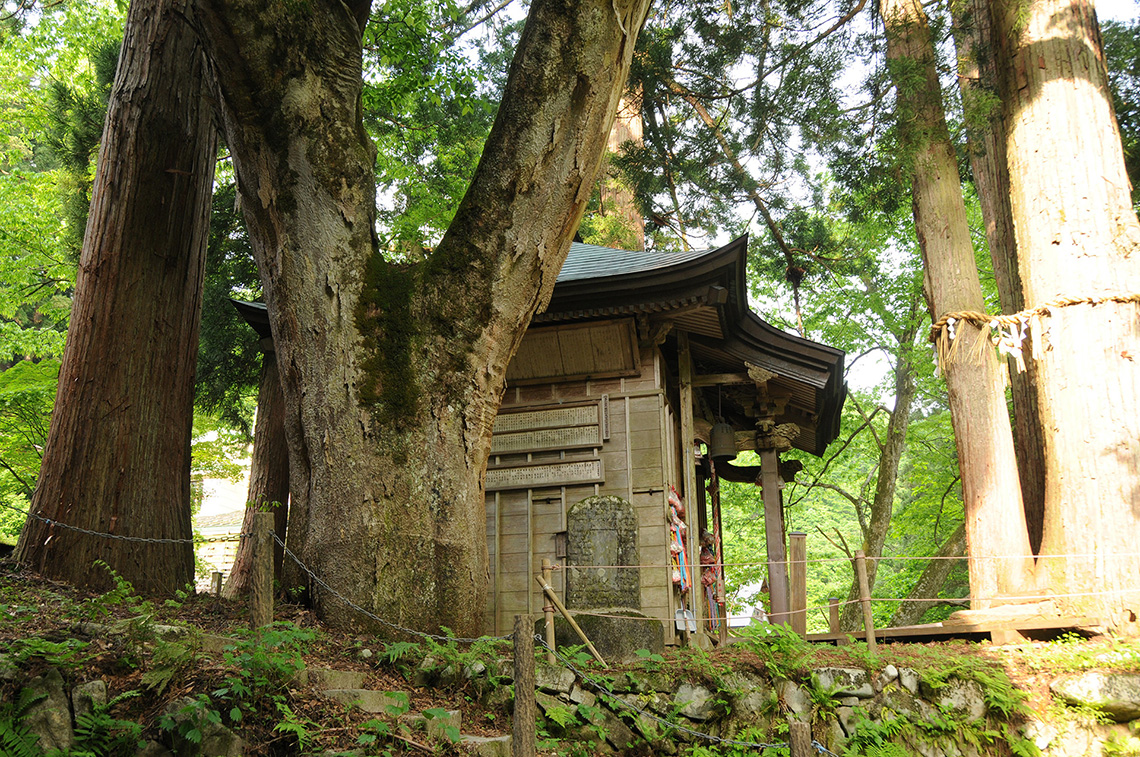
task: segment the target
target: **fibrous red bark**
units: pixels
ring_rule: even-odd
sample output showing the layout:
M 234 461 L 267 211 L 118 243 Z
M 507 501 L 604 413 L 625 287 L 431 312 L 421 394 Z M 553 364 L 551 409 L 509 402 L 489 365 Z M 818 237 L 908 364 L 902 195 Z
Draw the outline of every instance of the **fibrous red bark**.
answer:
M 91 568 L 100 559 L 143 592 L 169 592 L 186 586 L 193 578 L 189 480 L 192 395 L 216 140 L 213 111 L 203 89 L 203 53 L 180 0 L 137 0 L 131 4 L 119 66 L 108 109 L 57 396 L 39 482 L 16 555 L 45 574 L 82 586 L 111 586 L 107 572 Z M 114 539 L 47 524 L 41 518 L 101 533 L 167 542 Z

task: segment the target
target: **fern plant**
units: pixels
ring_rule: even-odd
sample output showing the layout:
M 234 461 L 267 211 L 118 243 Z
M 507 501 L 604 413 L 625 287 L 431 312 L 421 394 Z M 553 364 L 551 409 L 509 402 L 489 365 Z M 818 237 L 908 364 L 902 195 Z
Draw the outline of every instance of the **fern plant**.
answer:
M 4 705 L 0 712 L 0 753 L 10 757 L 41 757 L 42 751 L 38 745 L 39 736 L 31 732 L 23 722 L 29 711 L 35 704 L 46 698 L 47 694 L 35 694 L 29 689 L 23 689 L 15 702 Z

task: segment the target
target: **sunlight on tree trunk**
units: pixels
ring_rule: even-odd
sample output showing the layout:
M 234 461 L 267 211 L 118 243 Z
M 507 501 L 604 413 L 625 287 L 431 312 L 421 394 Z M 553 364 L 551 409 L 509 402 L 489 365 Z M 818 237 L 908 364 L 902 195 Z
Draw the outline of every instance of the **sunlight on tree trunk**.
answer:
M 1002 88 L 1018 266 L 1028 308 L 1037 307 L 1063 296 L 1100 298 L 1110 293 L 1140 293 L 1140 226 L 1132 208 L 1119 135 L 1108 90 L 1098 28 L 1092 5 L 1084 1 L 994 2 L 998 64 Z M 1061 596 L 1055 602 L 1064 610 L 1086 613 L 1111 626 L 1136 631 L 1140 602 L 1140 442 L 1140 303 L 1108 302 L 1055 307 L 1031 324 L 1031 353 L 1038 370 L 1038 400 L 1045 436 L 1045 488 L 1042 556 L 1038 567 L 1043 587 Z
M 911 173 L 915 226 L 924 261 L 928 303 L 935 320 L 948 313 L 985 310 L 966 214 L 955 156 L 945 121 L 933 43 L 924 10 L 916 0 L 880 0 L 888 42 L 888 65 L 896 85 L 900 142 Z M 959 457 L 969 552 L 971 594 L 974 607 L 985 607 L 997 596 L 1022 593 L 1029 586 L 1033 567 L 1026 530 L 1012 437 L 999 365 L 986 333 L 968 323 L 959 324 L 952 348 L 941 351 Z

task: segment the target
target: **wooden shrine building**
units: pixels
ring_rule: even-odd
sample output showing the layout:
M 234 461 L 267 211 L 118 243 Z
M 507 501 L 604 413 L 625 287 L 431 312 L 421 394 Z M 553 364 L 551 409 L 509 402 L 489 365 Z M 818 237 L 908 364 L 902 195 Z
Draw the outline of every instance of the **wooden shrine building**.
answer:
M 567 569 L 554 571 L 551 584 L 571 610 L 636 612 L 661 623 L 665 643 L 675 642 L 705 622 L 670 622 L 677 617 L 703 619 L 719 614 L 723 639 L 723 574 L 719 587 L 700 587 L 701 535 L 707 532 L 714 556 L 721 553 L 716 480 L 752 481 L 762 485 L 773 621 L 787 619 L 788 595 L 781 487 L 800 467 L 795 460 L 781 467 L 779 453 L 796 448 L 819 456 L 837 435 L 845 392 L 842 351 L 783 332 L 752 313 L 747 304 L 745 236 L 717 249 L 679 252 L 633 252 L 575 243 L 560 273 L 548 308 L 536 315 L 507 371 L 507 386 L 496 423 L 486 478 L 486 514 L 490 575 L 485 633 L 510 633 L 516 613 L 539 614 L 546 603 L 535 577 L 546 559 Z M 719 438 L 738 450 L 757 450 L 762 465 L 739 468 L 700 452 L 718 423 Z M 263 338 L 269 331 L 264 304 L 234 303 Z
M 491 577 L 486 633 L 509 633 L 515 613 L 540 613 L 546 603 L 534 578 L 544 558 L 574 569 L 554 572 L 552 584 L 570 607 L 590 608 L 589 595 L 568 584 L 590 572 L 581 566 L 602 565 L 593 574 L 609 574 L 626 607 L 665 621 L 687 611 L 696 618 L 709 617 L 709 600 L 723 599 L 723 591 L 680 591 L 700 579 L 691 572 L 674 570 L 701 563 L 700 537 L 705 531 L 720 546 L 719 518 L 709 505 L 710 479 L 753 481 L 763 486 L 774 621 L 788 608 L 779 454 L 794 447 L 819 456 L 838 433 L 841 408 L 845 398 L 842 351 L 783 332 L 750 312 L 746 291 L 746 236 L 717 249 L 679 252 L 631 252 L 575 243 L 560 273 L 550 305 L 535 317 L 507 373 L 508 384 L 499 413 L 486 478 L 486 515 Z M 732 427 L 731 444 L 760 453 L 761 467 L 738 468 L 699 453 L 718 420 Z M 619 498 L 633 506 L 620 525 L 587 519 L 575 526 L 575 504 L 599 495 Z M 684 552 L 679 555 L 675 509 L 669 502 L 674 489 L 686 515 Z M 687 624 L 665 623 L 665 641 L 675 641 Z M 620 547 L 618 533 L 629 532 L 636 548 Z M 791 460 L 783 472 L 789 478 L 800 465 Z

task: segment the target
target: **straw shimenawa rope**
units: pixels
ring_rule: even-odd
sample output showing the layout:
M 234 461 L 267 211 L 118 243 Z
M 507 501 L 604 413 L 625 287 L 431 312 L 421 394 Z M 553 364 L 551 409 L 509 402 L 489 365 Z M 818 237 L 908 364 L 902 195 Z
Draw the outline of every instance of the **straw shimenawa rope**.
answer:
M 1024 371 L 1023 344 L 1028 332 L 1035 331 L 1040 332 L 1041 319 L 1051 316 L 1054 309 L 1075 305 L 1097 305 L 1110 302 L 1127 303 L 1140 303 L 1140 293 L 1114 293 L 1095 297 L 1059 297 L 1037 306 L 1009 315 L 993 315 L 976 311 L 957 311 L 943 315 L 931 327 L 930 341 L 937 345 L 939 364 L 944 365 L 955 356 L 958 346 L 955 340 L 958 323 L 969 323 L 981 329 L 988 328 L 995 333 L 990 340 L 1002 355 L 1014 356 L 1019 371 Z M 977 354 L 972 357 L 976 360 L 984 349 L 985 341 L 980 339 L 976 342 Z M 1034 357 L 1038 357 L 1039 343 L 1034 342 Z

